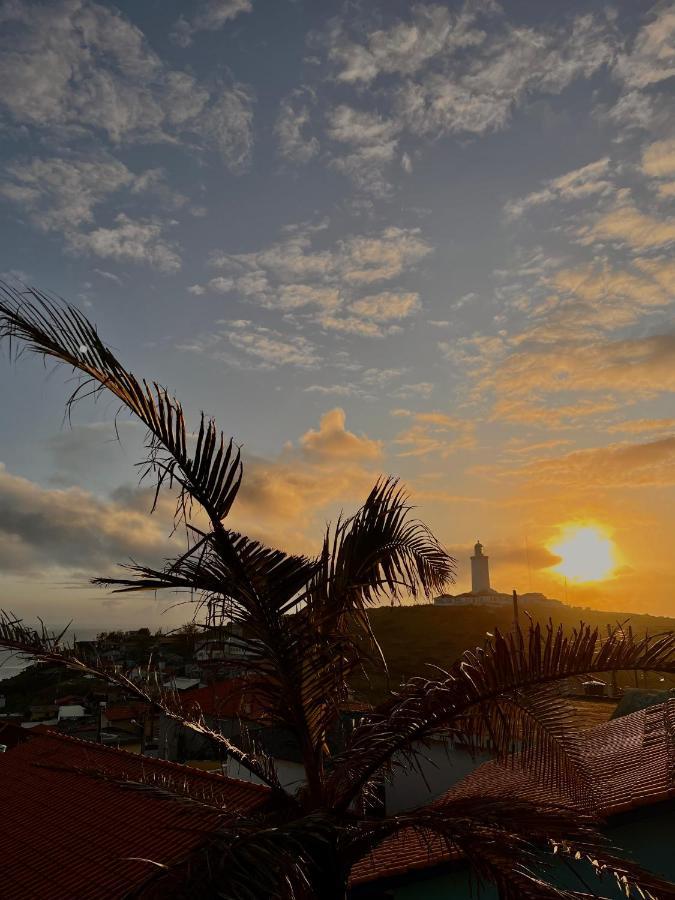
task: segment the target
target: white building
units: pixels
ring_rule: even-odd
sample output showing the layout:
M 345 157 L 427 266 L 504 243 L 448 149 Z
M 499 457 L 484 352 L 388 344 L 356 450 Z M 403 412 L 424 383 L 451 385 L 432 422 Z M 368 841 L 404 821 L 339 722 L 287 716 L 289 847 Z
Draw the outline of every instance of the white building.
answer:
M 474 555 L 470 557 L 472 586 L 471 591 L 456 595 L 443 594 L 434 599 L 434 605 L 459 607 L 468 606 L 502 607 L 513 603 L 513 593 L 502 593 L 491 587 L 489 568 L 489 557 L 483 553 L 483 546 L 478 540 L 474 546 Z M 560 605 L 562 601 L 546 598 L 544 594 L 530 592 L 523 594 L 519 594 L 518 599 L 520 603 Z

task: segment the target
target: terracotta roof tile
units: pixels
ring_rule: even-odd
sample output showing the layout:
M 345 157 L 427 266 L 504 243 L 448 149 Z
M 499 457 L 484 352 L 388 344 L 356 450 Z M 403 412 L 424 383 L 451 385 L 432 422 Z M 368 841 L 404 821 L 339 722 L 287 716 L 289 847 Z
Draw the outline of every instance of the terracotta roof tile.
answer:
M 3 800 L 0 821 L 0 858 L 3 862 L 0 878 L 0 894 L 4 900 L 98 900 L 102 897 L 117 900 L 156 876 L 157 866 L 131 859 L 137 857 L 174 865 L 222 819 L 219 810 L 167 800 L 147 791 L 124 788 L 120 781 L 189 782 L 190 790 L 233 814 L 251 811 L 264 805 L 269 793 L 264 787 L 160 760 L 155 760 L 51 732 L 33 736 L 25 743 L 0 756 L 0 794 Z
M 475 796 L 518 797 L 525 799 L 575 803 L 587 812 L 606 817 L 675 797 L 675 780 L 673 776 L 673 765 L 675 761 L 675 699 L 662 704 L 650 707 L 584 731 L 583 753 L 595 793 L 595 803 L 590 799 L 580 802 L 551 791 L 524 770 L 502 766 L 495 762 L 487 762 L 468 775 L 433 804 L 439 807 L 451 800 Z M 351 883 L 356 884 L 401 875 L 411 870 L 429 867 L 453 859 L 453 854 L 446 849 L 438 838 L 426 838 L 411 830 L 389 838 L 352 868 Z
M 264 713 L 262 705 L 247 687 L 246 679 L 241 678 L 233 678 L 225 681 L 215 682 L 205 687 L 184 691 L 180 697 L 183 708 L 187 711 L 201 712 L 203 715 L 218 718 L 236 718 L 261 719 Z

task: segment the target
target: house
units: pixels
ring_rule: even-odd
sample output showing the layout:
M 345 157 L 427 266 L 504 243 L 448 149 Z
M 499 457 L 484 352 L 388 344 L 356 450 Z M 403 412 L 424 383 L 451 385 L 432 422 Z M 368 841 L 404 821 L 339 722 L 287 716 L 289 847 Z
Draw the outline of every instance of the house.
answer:
M 83 705 L 79 704 L 62 704 L 58 708 L 57 718 L 59 722 L 64 719 L 79 718 L 83 718 L 88 715 L 87 711 Z
M 574 804 L 584 812 L 607 821 L 606 834 L 616 845 L 647 869 L 675 882 L 675 859 L 671 851 L 675 832 L 675 781 L 672 776 L 672 762 L 675 757 L 675 698 L 660 705 L 649 707 L 591 728 L 584 733 L 583 757 L 594 792 L 593 796 L 571 797 L 552 793 L 526 771 L 515 767 L 504 767 L 493 761 L 485 763 L 455 785 L 433 804 L 439 808 L 454 800 L 488 796 L 521 798 Z M 429 900 L 449 896 L 457 900 L 468 900 L 471 896 L 468 873 L 459 855 L 452 852 L 437 838 L 409 831 L 388 839 L 352 869 L 351 883 L 354 900 L 387 896 L 393 900 Z M 608 881 L 602 883 L 604 896 L 620 898 L 625 894 L 613 893 L 613 885 Z M 497 895 L 488 889 L 480 896 L 486 900 L 493 900 Z
M 259 786 L 106 747 L 41 729 L 39 734 L 29 734 L 28 739 L 0 755 L 0 795 L 3 799 L 0 820 L 1 897 L 5 900 L 44 898 L 51 900 L 121 900 L 130 896 L 157 899 L 184 894 L 179 890 L 180 870 L 168 873 L 161 866 L 175 866 L 204 841 L 204 836 L 231 817 L 264 809 L 269 791 Z M 124 783 L 153 786 L 199 797 L 200 804 L 175 802 L 151 790 L 124 789 Z
M 190 716 L 203 716 L 208 725 L 228 737 L 236 736 L 245 728 L 258 722 L 264 715 L 263 706 L 244 689 L 245 682 L 240 677 L 216 683 L 203 687 L 184 691 L 179 696 L 182 709 Z M 159 753 L 163 758 L 182 761 L 188 760 L 218 759 L 218 750 L 209 739 L 186 729 L 162 713 L 159 726 Z
M 191 691 L 200 686 L 200 679 L 198 678 L 178 676 L 174 676 L 165 682 L 164 687 L 170 690 L 182 692 Z

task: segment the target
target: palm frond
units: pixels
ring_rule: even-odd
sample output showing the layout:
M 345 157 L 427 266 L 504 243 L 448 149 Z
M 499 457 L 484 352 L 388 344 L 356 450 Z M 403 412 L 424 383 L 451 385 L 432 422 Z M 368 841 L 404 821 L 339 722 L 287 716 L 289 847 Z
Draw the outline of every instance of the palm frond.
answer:
M 332 788 L 341 798 L 341 805 L 352 801 L 370 778 L 398 754 L 415 754 L 415 744 L 442 728 L 461 729 L 462 719 L 477 709 L 497 703 L 503 715 L 515 712 L 515 722 L 502 732 L 508 737 L 516 723 L 524 724 L 523 703 L 525 693 L 573 676 L 624 670 L 655 670 L 675 673 L 675 632 L 638 639 L 618 628 L 603 639 L 599 631 L 581 623 L 570 635 L 549 623 L 545 629 L 534 623 L 525 634 L 519 629 L 507 636 L 499 632 L 482 648 L 467 653 L 451 666 L 442 681 L 416 678 L 407 683 L 394 698 L 354 732 L 350 746 L 336 763 Z M 525 753 L 530 762 L 542 757 L 536 765 L 547 768 L 555 731 L 540 715 L 528 734 L 531 744 Z M 560 777 L 571 770 L 568 765 L 556 768 Z
M 324 547 L 326 569 L 316 586 L 317 593 L 326 590 L 330 595 L 335 613 L 346 611 L 355 603 L 369 605 L 385 595 L 397 597 L 403 595 L 417 596 L 420 592 L 428 598 L 454 580 L 455 562 L 423 523 L 408 516 L 411 510 L 407 495 L 395 478 L 382 478 L 376 484 L 363 505 L 354 516 L 338 522 L 333 533 L 327 532 Z
M 389 851 L 395 854 L 398 840 L 417 841 L 419 855 L 434 854 L 435 861 L 461 858 L 468 863 L 474 876 L 497 885 L 501 896 L 514 900 L 576 900 L 603 897 L 592 888 L 580 891 L 562 886 L 556 870 L 561 861 L 567 862 L 581 884 L 587 884 L 584 875 L 595 881 L 619 883 L 626 897 L 666 898 L 675 896 L 675 886 L 616 855 L 610 843 L 598 830 L 594 821 L 571 806 L 552 803 L 531 802 L 510 797 L 471 796 L 454 799 L 380 820 L 361 823 L 348 850 L 353 859 L 366 859 L 385 840 Z
M 181 404 L 157 383 L 139 379 L 126 370 L 100 338 L 94 325 L 74 306 L 56 301 L 34 288 L 19 291 L 0 281 L 0 339 L 6 339 L 17 356 L 27 351 L 71 366 L 85 377 L 68 400 L 68 410 L 79 397 L 108 390 L 147 427 L 149 433 L 147 471 L 154 471 L 157 481 L 155 498 L 163 484 L 176 482 L 181 488 L 180 508 L 184 511 L 190 500 L 195 500 L 204 508 L 214 524 L 226 518 L 238 491 L 243 473 L 239 449 L 217 429 L 214 421 L 202 412 L 194 453 L 188 449 L 189 440 Z

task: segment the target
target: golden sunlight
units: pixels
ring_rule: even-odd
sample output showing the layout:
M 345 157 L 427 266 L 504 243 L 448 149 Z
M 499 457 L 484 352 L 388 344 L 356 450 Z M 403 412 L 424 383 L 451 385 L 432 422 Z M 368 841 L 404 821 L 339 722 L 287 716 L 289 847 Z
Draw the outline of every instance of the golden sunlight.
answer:
M 573 581 L 595 581 L 607 578 L 612 574 L 616 564 L 616 549 L 614 543 L 599 526 L 580 526 L 575 524 L 562 527 L 560 538 L 548 548 L 563 559 L 552 569 Z

